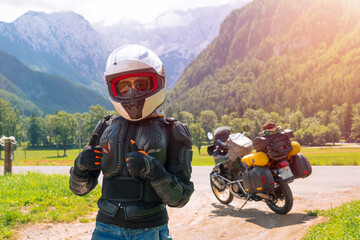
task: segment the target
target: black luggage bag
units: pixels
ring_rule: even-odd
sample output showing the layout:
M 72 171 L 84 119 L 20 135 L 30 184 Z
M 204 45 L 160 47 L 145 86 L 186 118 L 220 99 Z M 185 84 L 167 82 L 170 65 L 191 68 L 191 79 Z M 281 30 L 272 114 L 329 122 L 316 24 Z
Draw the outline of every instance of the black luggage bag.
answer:
M 275 160 L 279 160 L 283 159 L 291 152 L 292 148 L 290 137 L 292 133 L 292 131 L 285 131 L 269 136 L 262 136 L 256 137 L 253 141 L 253 147 L 258 151 L 264 152 L 268 154 L 271 159 Z
M 312 169 L 311 165 L 309 161 L 303 154 L 299 153 L 298 154 L 292 157 L 291 156 L 290 166 L 295 178 L 305 178 L 312 174 Z
M 274 179 L 271 172 L 268 167 L 264 167 L 256 166 L 255 167 L 246 169 L 243 175 L 243 182 L 245 190 L 250 193 L 267 192 L 271 192 L 274 188 Z
M 268 153 L 270 157 L 271 158 L 275 160 L 280 160 L 284 158 L 291 152 L 292 148 L 291 142 L 290 139 L 287 134 L 281 133 L 280 133 L 270 137 L 270 143 L 268 147 Z

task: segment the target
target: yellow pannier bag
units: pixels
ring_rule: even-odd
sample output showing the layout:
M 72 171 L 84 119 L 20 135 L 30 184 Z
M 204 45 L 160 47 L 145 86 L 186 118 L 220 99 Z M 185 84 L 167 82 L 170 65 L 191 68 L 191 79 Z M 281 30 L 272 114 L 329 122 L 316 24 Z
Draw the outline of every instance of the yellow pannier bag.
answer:
M 298 142 L 294 141 L 292 141 L 291 144 L 293 149 L 292 150 L 288 155 L 288 156 L 292 157 L 290 156 L 294 156 L 297 155 L 300 151 L 300 144 Z
M 269 160 L 267 155 L 263 152 L 257 152 L 255 153 L 249 154 L 243 157 L 241 160 L 244 163 L 248 166 L 265 166 L 268 164 Z

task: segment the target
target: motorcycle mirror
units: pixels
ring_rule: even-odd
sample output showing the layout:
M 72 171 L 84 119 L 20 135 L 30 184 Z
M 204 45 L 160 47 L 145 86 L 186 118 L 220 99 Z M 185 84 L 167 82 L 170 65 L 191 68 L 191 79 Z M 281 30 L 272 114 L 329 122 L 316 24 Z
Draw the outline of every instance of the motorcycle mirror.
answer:
M 213 140 L 213 138 L 214 138 L 212 133 L 210 132 L 207 133 L 207 137 L 209 140 Z
M 243 128 L 244 131 L 246 132 L 250 131 L 250 126 L 248 125 L 244 125 Z

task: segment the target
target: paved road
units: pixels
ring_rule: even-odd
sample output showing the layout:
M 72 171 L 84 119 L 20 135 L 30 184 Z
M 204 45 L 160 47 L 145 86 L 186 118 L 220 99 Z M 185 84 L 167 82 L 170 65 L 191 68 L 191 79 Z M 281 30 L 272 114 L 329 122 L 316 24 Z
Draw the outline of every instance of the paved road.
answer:
M 303 194 L 304 190 L 310 194 L 313 193 L 317 193 L 319 189 L 344 190 L 350 188 L 356 187 L 360 187 L 360 166 L 312 166 L 312 174 L 310 177 L 303 179 L 298 179 L 291 183 L 290 186 L 294 193 Z M 213 167 L 193 167 L 193 172 L 192 179 L 195 183 L 196 187 L 196 190 L 207 192 L 210 187 L 209 180 L 209 174 L 212 168 Z
M 311 177 L 304 179 L 298 179 L 290 184 L 294 194 L 306 194 L 310 195 L 316 193 L 320 190 L 326 189 L 333 190 L 344 190 L 356 187 L 360 187 L 360 166 L 313 166 L 313 171 Z M 196 191 L 205 192 L 209 192 L 210 188 L 209 179 L 209 174 L 212 168 L 209 166 L 194 166 L 193 169 L 192 180 L 195 185 Z M 70 166 L 13 166 L 13 174 L 23 174 L 29 171 L 38 172 L 46 174 L 69 174 Z M 3 174 L 3 167 L 0 167 L 0 174 Z

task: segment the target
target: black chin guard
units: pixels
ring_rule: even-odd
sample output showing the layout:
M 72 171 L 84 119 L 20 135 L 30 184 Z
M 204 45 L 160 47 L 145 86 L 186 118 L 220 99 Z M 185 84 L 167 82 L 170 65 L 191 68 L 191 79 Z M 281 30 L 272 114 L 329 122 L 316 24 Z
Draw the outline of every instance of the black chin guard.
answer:
M 130 102 L 122 103 L 121 104 L 125 110 L 129 115 L 131 119 L 138 119 L 143 117 L 142 114 L 143 109 L 145 101 L 145 99 L 141 100 L 135 101 Z

